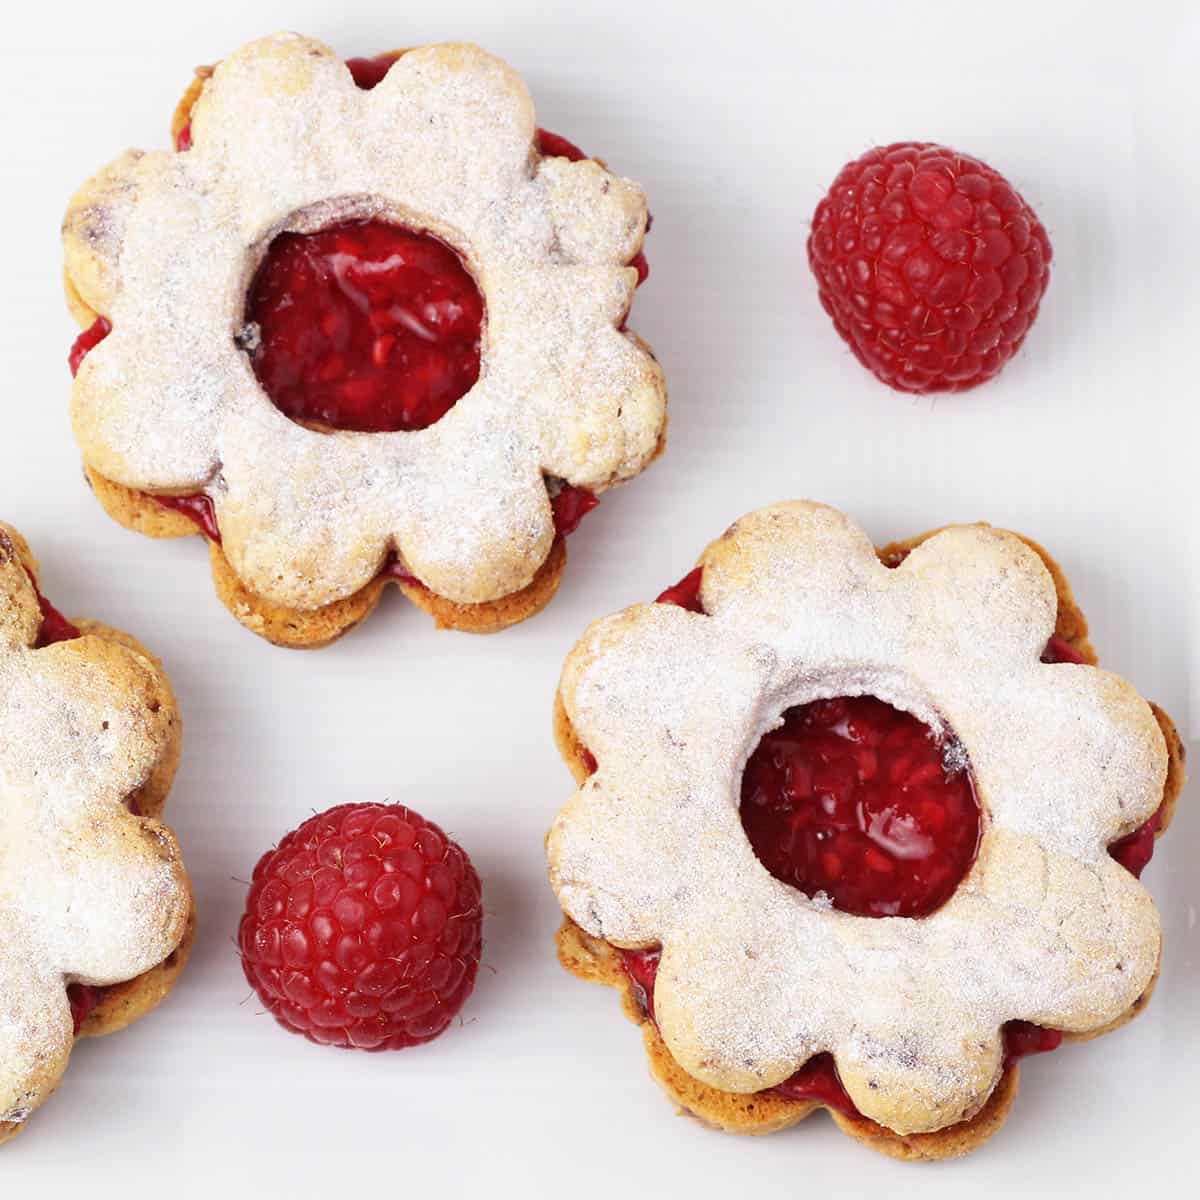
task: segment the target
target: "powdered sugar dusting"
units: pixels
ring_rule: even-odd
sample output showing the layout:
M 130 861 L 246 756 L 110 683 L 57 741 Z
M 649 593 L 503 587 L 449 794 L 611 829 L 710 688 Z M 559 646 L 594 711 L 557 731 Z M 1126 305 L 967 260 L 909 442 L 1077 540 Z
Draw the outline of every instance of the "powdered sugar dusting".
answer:
M 666 605 L 638 606 L 593 625 L 565 664 L 561 695 L 574 729 L 600 766 L 557 818 L 548 842 L 551 879 L 565 911 L 588 932 L 623 947 L 664 946 L 654 999 L 658 1023 L 672 1055 L 694 1077 L 727 1091 L 752 1092 L 780 1083 L 815 1053 L 830 1052 L 858 1110 L 901 1134 L 943 1128 L 978 1112 L 1002 1073 L 1001 1025 L 1018 1018 L 1074 1032 L 1100 1028 L 1130 1008 L 1154 977 L 1160 945 L 1158 914 L 1141 884 L 1106 855 L 1106 844 L 1147 820 L 1162 799 L 1167 748 L 1149 707 L 1126 682 L 1090 666 L 1041 664 L 1040 653 L 1055 624 L 1056 592 L 1042 561 L 1015 536 L 983 526 L 951 528 L 921 544 L 895 571 L 881 565 L 867 536 L 843 515 L 817 504 L 796 503 L 767 508 L 741 520 L 702 556 L 704 616 Z M 979 859 L 951 900 L 931 917 L 871 919 L 844 914 L 775 880 L 756 859 L 739 822 L 740 773 L 761 737 L 790 707 L 829 696 L 873 694 L 959 740 L 946 742 L 952 766 L 971 768 L 984 819 Z
M 528 584 L 549 552 L 554 530 L 543 475 L 598 491 L 637 475 L 655 454 L 665 422 L 665 389 L 659 367 L 635 336 L 619 330 L 632 299 L 637 273 L 627 265 L 644 237 L 647 213 L 641 189 L 592 162 L 539 157 L 533 147 L 534 113 L 524 83 L 507 66 L 472 45 L 431 46 L 405 54 L 376 88 L 362 92 L 329 48 L 295 35 L 277 35 L 247 45 L 224 60 L 207 82 L 192 116 L 192 150 L 119 159 L 72 201 L 64 227 L 68 272 L 88 305 L 112 319 L 114 331 L 84 360 L 73 389 L 73 421 L 86 462 L 104 476 L 133 488 L 174 492 L 204 489 L 214 500 L 228 558 L 251 591 L 281 604 L 310 610 L 352 593 L 373 578 L 389 551 L 398 551 L 410 571 L 441 596 L 468 603 L 498 599 Z M 356 217 L 391 220 L 435 234 L 459 250 L 486 300 L 480 381 L 441 421 L 422 431 L 392 433 L 319 433 L 290 422 L 262 393 L 243 349 L 245 290 L 272 237 L 285 230 L 307 231 Z M 98 225 L 120 236 L 89 237 Z
M 157 700 L 162 691 L 152 664 L 120 646 L 93 637 L 32 650 L 41 619 L 36 594 L 11 533 L 0 524 L 0 823 L 0 1122 L 24 1120 L 53 1089 L 65 1067 L 74 1036 L 65 985 L 77 981 L 104 986 L 134 978 L 164 960 L 180 941 L 191 905 L 176 841 L 163 827 L 130 815 L 122 800 L 146 781 L 166 747 L 169 717 Z

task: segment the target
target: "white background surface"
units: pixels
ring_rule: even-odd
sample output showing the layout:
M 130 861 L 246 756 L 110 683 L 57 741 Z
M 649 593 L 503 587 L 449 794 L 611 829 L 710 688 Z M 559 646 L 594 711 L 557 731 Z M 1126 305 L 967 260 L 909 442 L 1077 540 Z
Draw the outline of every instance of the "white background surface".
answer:
M 1114 1037 L 1031 1062 L 1008 1127 L 972 1159 L 935 1168 L 896 1165 L 841 1137 L 824 1115 L 768 1140 L 729 1139 L 676 1116 L 648 1078 L 637 1032 L 619 1016 L 615 994 L 568 978 L 552 957 L 557 908 L 545 881 L 540 837 L 572 786 L 549 737 L 550 703 L 562 658 L 586 622 L 671 584 L 730 519 L 763 502 L 806 495 L 844 506 L 881 542 L 954 520 L 986 519 L 1039 537 L 1066 566 L 1105 661 L 1200 732 L 1187 664 L 1200 620 L 1187 572 L 1196 547 L 1197 130 L 1200 21 L 1180 4 L 723 5 L 519 2 L 297 3 L 34 4 L 8 14 L 0 59 L 4 289 L 0 337 L 0 513 L 30 537 L 57 605 L 133 630 L 166 659 L 185 712 L 186 752 L 169 810 L 196 882 L 202 928 L 191 964 L 169 1003 L 124 1035 L 79 1046 L 62 1090 L 0 1154 L 0 1189 L 14 1195 L 328 1196 L 374 1194 L 536 1196 L 792 1194 L 799 1191 L 944 1196 L 1178 1193 L 1190 1177 L 1200 1054 L 1200 932 L 1196 928 L 1200 819 L 1193 787 L 1146 877 L 1163 910 L 1167 947 L 1162 983 L 1148 1015 Z M 660 354 L 672 393 L 671 447 L 646 477 L 606 499 L 573 539 L 567 581 L 547 614 L 494 639 L 439 634 L 392 593 L 366 627 L 319 655 L 278 650 L 244 632 L 213 597 L 201 541 L 150 542 L 110 523 L 84 489 L 68 425 L 66 349 L 74 333 L 60 300 L 58 222 L 74 186 L 127 146 L 166 147 L 168 116 L 193 67 L 280 26 L 318 35 L 346 56 L 452 37 L 481 41 L 526 74 L 543 123 L 645 184 L 657 219 L 633 322 Z M 462 1025 L 428 1048 L 380 1056 L 331 1051 L 284 1034 L 248 998 L 232 942 L 248 875 L 259 853 L 316 808 L 392 797 L 431 815 L 465 843 L 485 881 L 487 963 Z M 998 381 L 964 397 L 921 401 L 888 392 L 852 361 L 820 309 L 803 253 L 809 215 L 840 165 L 872 144 L 900 139 L 942 140 L 995 164 L 1018 186 L 1048 226 L 1055 252 L 1052 285 L 1027 347 Z

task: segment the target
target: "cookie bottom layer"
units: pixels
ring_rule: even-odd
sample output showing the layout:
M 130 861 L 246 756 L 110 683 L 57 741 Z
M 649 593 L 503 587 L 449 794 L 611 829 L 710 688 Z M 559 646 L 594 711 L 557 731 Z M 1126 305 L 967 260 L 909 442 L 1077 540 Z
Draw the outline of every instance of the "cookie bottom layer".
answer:
M 104 988 L 97 1003 L 76 1032 L 76 1038 L 104 1036 L 122 1030 L 158 1006 L 173 989 L 189 957 L 196 932 L 196 913 L 194 899 L 182 940 L 163 962 L 133 979 Z M 100 622 L 88 619 L 77 619 L 72 622 L 83 636 L 94 636 L 124 646 L 153 663 L 175 716 L 163 754 L 147 781 L 128 798 L 131 808 L 141 816 L 160 820 L 179 764 L 182 746 L 182 722 L 162 663 L 135 638 Z M 25 567 L 40 586 L 37 561 L 24 540 L 12 530 L 13 538 Z M 29 1123 L 24 1122 L 0 1122 L 0 1144 L 16 1136 Z
M 691 1077 L 672 1057 L 655 1024 L 641 1006 L 617 951 L 608 943 L 591 936 L 567 917 L 555 936 L 558 958 L 563 967 L 580 979 L 613 987 L 619 992 L 623 1014 L 640 1027 L 651 1073 L 679 1110 L 722 1132 L 761 1136 L 794 1126 L 825 1105 L 817 1101 L 802 1101 L 765 1092 L 745 1094 L 722 1091 Z M 983 1108 L 970 1119 L 934 1132 L 902 1136 L 874 1122 L 827 1109 L 840 1130 L 882 1154 L 904 1161 L 929 1161 L 960 1157 L 980 1147 L 1003 1125 L 1015 1099 L 1019 1082 L 1019 1066 L 1009 1065 Z M 1097 665 L 1098 657 L 1088 638 L 1088 625 L 1061 567 L 1038 542 L 1016 535 L 1039 555 L 1052 576 L 1058 599 L 1055 634 L 1074 648 L 1089 665 Z M 1156 705 L 1151 706 L 1166 741 L 1169 767 L 1164 788 L 1158 837 L 1169 827 L 1184 780 L 1184 749 L 1171 718 Z M 556 744 L 576 781 L 582 785 L 594 768 L 587 750 L 577 736 L 564 707 L 560 691 L 556 696 L 553 721 Z M 1085 1041 L 1112 1031 L 1132 1020 L 1147 1006 L 1158 975 L 1126 1013 L 1104 1027 L 1082 1034 L 1064 1034 L 1065 1041 Z M 876 549 L 880 560 L 893 567 L 939 529 Z
M 433 617 L 438 628 L 481 634 L 497 632 L 537 614 L 549 603 L 560 585 L 567 560 L 565 541 L 560 535 L 532 581 L 522 590 L 497 600 L 479 604 L 457 604 L 420 585 L 393 576 L 381 575 L 348 597 L 314 610 L 291 609 L 254 594 L 244 586 L 218 544 L 209 541 L 210 566 L 217 595 L 242 625 L 275 644 L 290 648 L 319 648 L 333 642 L 359 624 L 376 608 L 387 585 L 395 585 L 413 604 Z M 161 506 L 150 496 L 119 484 L 86 467 L 86 478 L 105 512 L 122 526 L 151 537 L 166 538 L 199 535 L 201 531 L 187 516 Z

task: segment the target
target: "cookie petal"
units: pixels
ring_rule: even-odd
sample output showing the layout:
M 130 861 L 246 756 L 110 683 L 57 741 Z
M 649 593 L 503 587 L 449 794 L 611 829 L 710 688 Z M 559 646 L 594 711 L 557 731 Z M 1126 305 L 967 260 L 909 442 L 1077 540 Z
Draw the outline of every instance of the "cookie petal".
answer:
M 124 242 L 126 222 L 137 201 L 139 164 L 144 156 L 142 151 L 129 150 L 97 173 L 71 198 L 62 226 L 67 277 L 82 301 L 97 314 L 110 313 L 119 287 L 119 261 Z
M 647 208 L 644 192 L 631 181 L 615 176 L 594 160 L 569 161 L 562 158 L 542 159 L 536 176 L 546 187 L 553 226 L 559 249 L 569 263 L 627 265 L 641 247 L 646 232 Z

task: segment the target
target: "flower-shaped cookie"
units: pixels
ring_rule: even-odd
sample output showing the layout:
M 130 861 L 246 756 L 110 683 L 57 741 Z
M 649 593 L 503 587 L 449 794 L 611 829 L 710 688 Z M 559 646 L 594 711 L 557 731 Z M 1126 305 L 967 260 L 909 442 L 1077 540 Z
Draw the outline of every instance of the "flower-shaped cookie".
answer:
M 1056 621 L 1056 584 L 1040 555 L 1014 535 L 984 526 L 952 527 L 931 536 L 890 569 L 857 525 L 824 505 L 793 503 L 768 508 L 741 519 L 702 556 L 701 613 L 665 604 L 637 606 L 592 625 L 566 662 L 560 694 L 570 729 L 597 766 L 559 815 L 548 838 L 551 882 L 567 915 L 590 936 L 627 950 L 662 945 L 652 1008 L 670 1056 L 695 1081 L 729 1093 L 758 1093 L 782 1083 L 816 1055 L 829 1054 L 857 1112 L 901 1136 L 945 1129 L 980 1112 L 1004 1074 L 1003 1025 L 1020 1020 L 1078 1035 L 1098 1031 L 1128 1015 L 1154 981 L 1160 948 L 1158 912 L 1139 881 L 1106 853 L 1109 845 L 1146 823 L 1164 801 L 1169 754 L 1156 716 L 1128 683 L 1093 666 L 1041 661 Z M 968 762 L 981 817 L 978 855 L 950 899 L 928 917 L 852 916 L 779 881 L 759 862 L 738 818 L 742 770 L 761 739 L 791 708 L 824 698 L 871 695 L 918 718 Z
M 16 532 L 0 524 L 0 1142 L 11 1136 L 54 1089 L 65 1069 L 76 1032 L 67 986 L 114 990 L 111 1005 L 102 999 L 88 1020 L 78 1012 L 82 1033 L 107 1033 L 140 1015 L 165 995 L 179 965 L 172 958 L 189 931 L 190 887 L 174 835 L 157 821 L 133 814 L 125 803 L 144 799 L 150 812 L 160 808 L 177 756 L 178 715 L 168 686 L 154 663 L 130 649 L 124 636 L 84 622 L 84 636 L 43 646 L 43 616 L 33 578 L 33 562 Z M 140 980 L 140 988 L 113 987 Z
M 245 594 L 286 610 L 310 614 L 361 593 L 391 561 L 435 596 L 459 607 L 497 603 L 529 587 L 557 543 L 547 483 L 598 492 L 636 476 L 658 452 L 666 425 L 662 372 L 643 343 L 623 326 L 638 277 L 632 266 L 647 226 L 642 190 L 593 161 L 541 156 L 535 148 L 534 108 L 522 80 L 500 60 L 471 45 L 432 45 L 405 53 L 372 90 L 362 90 L 330 49 L 297 35 L 276 35 L 245 45 L 213 69 L 192 109 L 187 152 L 126 154 L 92 179 L 72 201 L 64 225 L 68 283 L 78 315 L 102 314 L 112 329 L 81 361 L 71 405 L 76 435 L 94 481 L 160 496 L 207 495 L 214 509 L 226 559 Z M 284 416 L 257 381 L 250 357 L 260 331 L 247 323 L 247 293 L 273 239 L 286 232 L 305 234 L 358 221 L 384 222 L 434 236 L 457 253 L 477 285 L 485 306 L 478 380 L 444 416 L 424 429 L 371 433 L 312 427 Z

